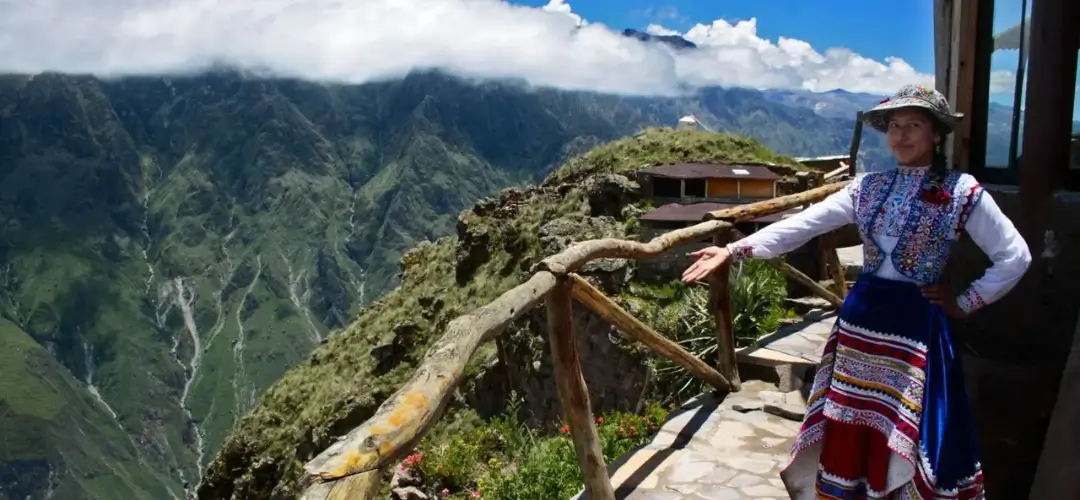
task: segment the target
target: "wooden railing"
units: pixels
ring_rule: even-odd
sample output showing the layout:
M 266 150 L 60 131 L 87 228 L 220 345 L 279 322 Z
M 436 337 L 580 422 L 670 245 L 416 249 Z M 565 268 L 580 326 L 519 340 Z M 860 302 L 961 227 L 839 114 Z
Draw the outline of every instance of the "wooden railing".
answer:
M 742 236 L 733 225 L 818 201 L 842 189 L 847 182 L 839 182 L 782 197 L 709 213 L 700 224 L 666 233 L 646 243 L 616 239 L 601 239 L 575 243 L 561 253 L 542 260 L 529 280 L 504 293 L 490 303 L 451 321 L 442 337 L 431 347 L 414 376 L 381 406 L 371 418 L 348 433 L 305 465 L 306 475 L 300 480 L 304 500 L 371 499 L 376 494 L 383 471 L 410 451 L 437 421 L 463 378 L 466 365 L 482 344 L 497 337 L 508 325 L 544 301 L 558 396 L 568 423 L 588 498 L 595 500 L 614 500 L 614 494 L 607 472 L 591 410 L 588 391 L 582 375 L 572 320 L 573 300 L 579 302 L 626 334 L 665 358 L 681 366 L 720 391 L 740 390 L 729 296 L 729 273 L 726 266 L 709 276 L 710 306 L 714 314 L 719 354 L 718 371 L 634 317 L 575 272 L 590 261 L 603 258 L 639 259 L 656 256 L 674 247 L 698 242 L 711 235 L 716 246 Z M 843 272 L 833 247 L 831 261 L 837 294 L 780 260 L 769 261 L 777 268 L 838 308 L 844 293 Z

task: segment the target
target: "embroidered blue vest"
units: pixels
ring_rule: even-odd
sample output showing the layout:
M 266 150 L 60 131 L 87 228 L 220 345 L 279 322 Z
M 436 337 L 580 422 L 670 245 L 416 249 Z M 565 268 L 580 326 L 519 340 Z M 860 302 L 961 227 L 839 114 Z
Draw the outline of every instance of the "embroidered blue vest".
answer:
M 937 282 L 953 246 L 963 232 L 967 218 L 983 193 L 983 188 L 971 177 L 951 170 L 945 178 L 943 190 L 951 195 L 948 200 L 940 204 L 925 201 L 920 198 L 921 191 L 914 192 L 913 199 L 906 200 L 907 214 L 895 248 L 890 255 L 892 264 L 901 275 L 920 283 L 928 284 Z M 854 200 L 856 221 L 863 244 L 863 273 L 874 273 L 882 264 L 886 253 L 875 239 L 876 226 L 880 217 L 887 215 L 885 205 L 899 178 L 903 174 L 895 170 L 864 175 L 857 189 Z

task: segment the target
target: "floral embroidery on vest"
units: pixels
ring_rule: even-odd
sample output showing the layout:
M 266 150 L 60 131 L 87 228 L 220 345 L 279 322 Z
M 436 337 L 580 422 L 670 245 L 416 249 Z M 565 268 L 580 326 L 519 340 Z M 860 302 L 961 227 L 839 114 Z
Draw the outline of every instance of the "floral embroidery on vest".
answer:
M 899 273 L 908 278 L 921 283 L 932 283 L 936 282 L 953 246 L 963 232 L 964 224 L 982 193 L 982 189 L 974 179 L 956 172 L 949 172 L 942 187 L 951 195 L 942 203 L 930 203 L 919 198 L 924 171 L 909 169 L 898 169 L 893 171 L 871 174 L 864 177 L 856 206 L 856 215 L 861 236 L 864 242 L 864 272 L 873 273 L 880 267 L 886 254 L 875 240 L 875 236 L 888 236 L 898 239 L 890 256 L 892 264 Z

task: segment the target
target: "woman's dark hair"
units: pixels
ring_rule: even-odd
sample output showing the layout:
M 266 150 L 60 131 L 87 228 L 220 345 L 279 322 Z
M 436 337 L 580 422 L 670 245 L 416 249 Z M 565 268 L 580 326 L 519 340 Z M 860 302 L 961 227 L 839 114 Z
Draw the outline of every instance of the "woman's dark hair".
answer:
M 943 184 L 949 168 L 947 157 L 945 153 L 945 140 L 948 133 L 944 124 L 931 112 L 920 107 L 919 110 L 932 124 L 934 135 L 937 140 L 934 149 L 931 166 L 928 173 L 931 183 L 935 183 L 939 185 Z

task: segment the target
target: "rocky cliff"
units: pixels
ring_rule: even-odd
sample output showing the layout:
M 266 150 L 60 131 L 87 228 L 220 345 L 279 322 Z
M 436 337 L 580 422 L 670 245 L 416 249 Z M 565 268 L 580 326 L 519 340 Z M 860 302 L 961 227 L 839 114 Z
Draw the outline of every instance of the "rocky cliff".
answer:
M 268 390 L 211 464 L 199 493 L 201 498 L 290 498 L 303 464 L 349 429 L 364 421 L 415 369 L 424 351 L 453 318 L 482 305 L 525 279 L 536 262 L 575 241 L 603 237 L 634 237 L 634 217 L 642 200 L 629 174 L 652 162 L 709 161 L 766 161 L 791 165 L 791 161 L 748 139 L 723 134 L 665 129 L 651 131 L 600 147 L 567 163 L 537 187 L 508 190 L 460 214 L 457 235 L 419 246 L 402 257 L 401 285 L 360 312 L 355 322 L 314 351 L 307 362 L 293 369 Z M 470 377 L 444 419 L 448 425 L 468 411 L 487 416 L 502 411 L 510 389 L 524 396 L 529 419 L 536 425 L 547 425 L 558 416 L 558 404 L 546 344 L 543 311 L 537 311 L 515 324 L 502 340 L 504 353 L 500 362 L 495 344 L 488 347 L 469 370 Z M 575 318 L 580 335 L 584 371 L 597 411 L 635 408 L 646 394 L 648 367 L 642 352 L 626 342 L 604 321 L 579 308 Z M 635 280 L 635 262 L 602 259 L 581 270 L 611 295 L 626 298 Z

